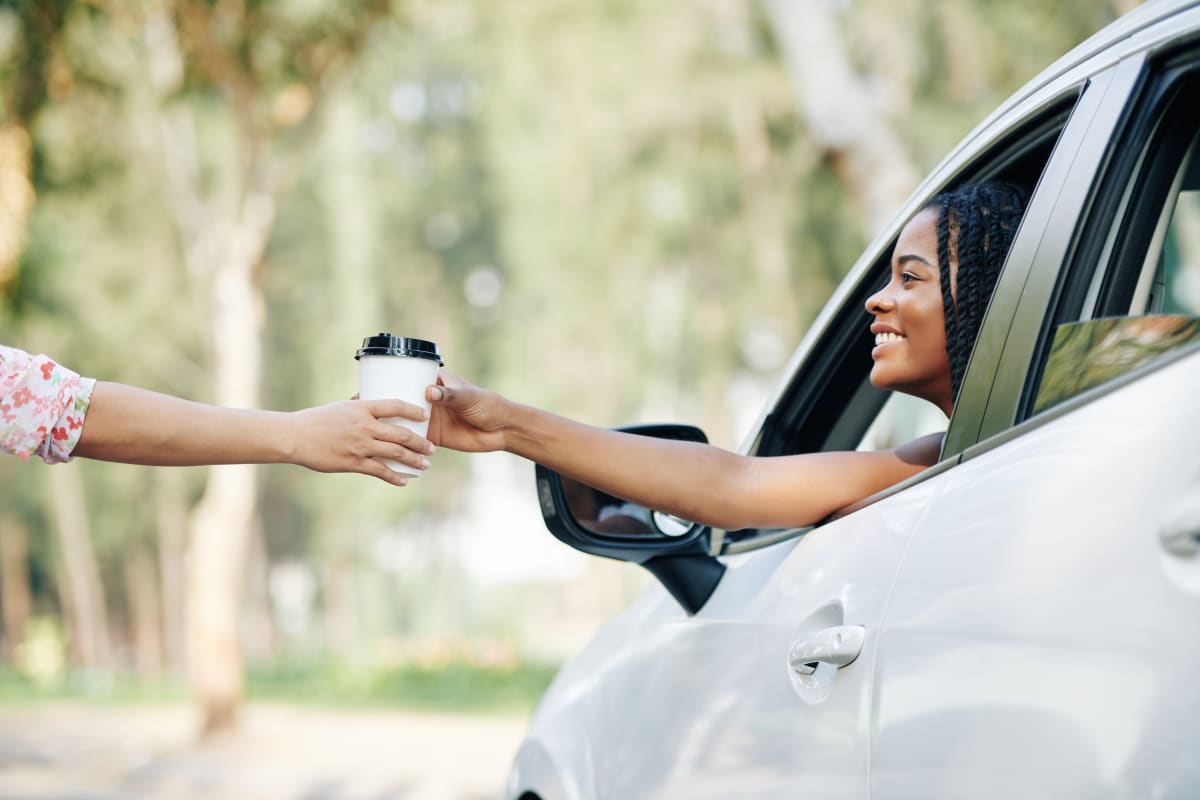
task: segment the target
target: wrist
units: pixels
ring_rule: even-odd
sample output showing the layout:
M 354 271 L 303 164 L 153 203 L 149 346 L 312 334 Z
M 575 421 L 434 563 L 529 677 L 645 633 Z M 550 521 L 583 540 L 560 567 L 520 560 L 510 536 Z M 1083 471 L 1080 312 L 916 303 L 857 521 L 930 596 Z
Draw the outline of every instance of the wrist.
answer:
M 496 431 L 501 440 L 500 450 L 516 454 L 520 454 L 523 449 L 522 444 L 528 437 L 526 433 L 529 429 L 527 418 L 531 409 L 527 406 L 500 397 L 500 401 L 503 408 L 502 423 Z
M 299 464 L 304 432 L 300 411 L 285 412 L 266 411 L 268 424 L 263 427 L 270 432 L 265 443 L 267 460 L 282 463 Z
M 496 431 L 502 436 L 503 450 L 536 461 L 541 461 L 545 456 L 544 450 L 547 438 L 552 435 L 554 415 L 532 406 L 506 401 L 508 406 L 504 424 Z

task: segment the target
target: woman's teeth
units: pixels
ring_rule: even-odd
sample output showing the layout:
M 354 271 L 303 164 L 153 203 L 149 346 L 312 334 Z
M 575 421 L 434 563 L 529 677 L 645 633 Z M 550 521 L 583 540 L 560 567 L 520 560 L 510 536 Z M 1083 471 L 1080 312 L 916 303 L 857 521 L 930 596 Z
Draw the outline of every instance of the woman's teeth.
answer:
M 886 343 L 903 341 L 906 337 L 899 334 L 887 332 L 875 334 L 875 344 L 878 345 Z

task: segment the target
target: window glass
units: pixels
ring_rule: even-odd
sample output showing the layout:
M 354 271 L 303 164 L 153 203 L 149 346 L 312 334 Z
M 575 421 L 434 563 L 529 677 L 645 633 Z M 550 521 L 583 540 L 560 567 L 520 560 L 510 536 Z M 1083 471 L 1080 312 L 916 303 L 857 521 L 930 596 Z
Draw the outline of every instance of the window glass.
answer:
M 1200 185 L 1193 184 L 1180 194 L 1165 237 L 1162 257 L 1164 268 L 1165 290 L 1161 309 L 1164 313 L 1200 316 Z M 1200 164 L 1200 160 L 1193 160 L 1193 164 Z
M 860 451 L 870 451 L 890 449 L 928 434 L 944 431 L 948 422 L 946 416 L 932 403 L 900 392 L 893 392 L 856 447 Z

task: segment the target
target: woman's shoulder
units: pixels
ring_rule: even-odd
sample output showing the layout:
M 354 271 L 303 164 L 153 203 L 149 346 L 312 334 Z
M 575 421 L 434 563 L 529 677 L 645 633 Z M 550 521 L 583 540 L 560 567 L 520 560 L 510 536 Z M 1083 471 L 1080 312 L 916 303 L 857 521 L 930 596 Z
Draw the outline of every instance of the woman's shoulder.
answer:
M 944 432 L 937 432 L 917 438 L 895 448 L 893 452 L 899 459 L 907 464 L 924 467 L 930 467 L 938 463 L 945 435 Z

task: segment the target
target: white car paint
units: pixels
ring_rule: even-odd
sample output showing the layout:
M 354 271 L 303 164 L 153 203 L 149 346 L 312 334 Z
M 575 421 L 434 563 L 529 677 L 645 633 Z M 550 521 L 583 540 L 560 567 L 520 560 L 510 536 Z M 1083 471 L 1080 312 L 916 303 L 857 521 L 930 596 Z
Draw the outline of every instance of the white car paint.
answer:
M 1159 535 L 1170 507 L 1200 492 L 1200 435 L 1195 400 L 1200 394 L 1200 354 L 1193 353 L 959 465 L 945 474 L 944 493 L 920 526 L 899 575 L 880 636 L 871 796 L 877 800 L 914 797 L 1028 798 L 1099 797 L 1195 797 L 1200 788 L 1200 758 L 1181 742 L 1200 743 L 1200 635 L 1200 558 L 1170 554 Z
M 728 571 L 704 609 L 689 618 L 666 592 L 654 586 L 625 613 L 615 619 L 562 671 L 541 703 L 514 769 L 510 787 L 538 786 L 542 800 L 596 798 L 676 798 L 781 797 L 803 792 L 826 798 L 867 797 L 868 725 L 872 704 L 871 669 L 875 655 L 875 637 L 869 635 L 859 659 L 843 669 L 819 668 L 805 696 L 793 689 L 787 657 L 792 644 L 832 627 L 850 623 L 878 629 L 894 573 L 929 500 L 939 490 L 937 477 L 799 538 L 727 559 Z M 544 788 L 551 770 L 579 782 L 558 781 L 557 796 Z M 669 747 L 646 749 L 645 742 L 671 742 Z

